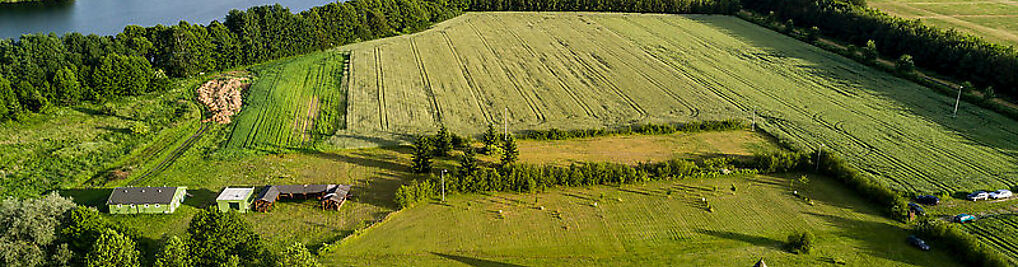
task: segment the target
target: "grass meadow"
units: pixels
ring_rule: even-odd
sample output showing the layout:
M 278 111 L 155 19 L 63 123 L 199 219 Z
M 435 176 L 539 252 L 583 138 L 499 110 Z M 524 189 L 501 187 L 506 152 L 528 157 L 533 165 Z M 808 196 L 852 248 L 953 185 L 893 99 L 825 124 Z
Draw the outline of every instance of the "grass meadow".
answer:
M 870 7 L 880 9 L 890 14 L 904 18 L 917 19 L 934 26 L 945 28 L 951 28 L 981 37 L 989 41 L 998 43 L 1006 46 L 1018 44 L 1018 2 L 1006 0 L 981 1 L 973 0 L 939 0 L 935 1 L 917 0 L 900 1 L 892 0 L 874 0 L 868 2 Z
M 771 266 L 825 266 L 836 260 L 851 266 L 956 266 L 948 251 L 935 249 L 926 253 L 909 246 L 905 241 L 908 234 L 901 225 L 884 217 L 881 209 L 871 206 L 838 183 L 824 177 L 811 177 L 808 185 L 794 188 L 813 198 L 813 205 L 791 194 L 790 182 L 797 174 L 776 176 L 740 176 L 652 183 L 619 187 L 560 188 L 534 194 L 453 195 L 445 203 L 433 202 L 401 211 L 390 220 L 347 240 L 332 252 L 318 257 L 325 265 L 360 266 L 372 265 L 463 266 L 654 265 L 667 266 L 750 266 L 762 257 Z M 787 236 L 796 231 L 810 231 L 817 236 L 817 244 L 812 254 L 800 255 L 786 252 L 782 247 Z M 715 211 L 708 212 L 700 198 L 706 198 Z M 733 194 L 729 188 L 733 185 L 739 189 Z
M 440 123 L 460 133 L 478 133 L 490 122 L 500 123 L 506 113 L 510 129 L 585 128 L 644 122 L 668 122 L 723 118 L 747 118 L 754 112 L 763 129 L 792 146 L 808 149 L 824 148 L 845 158 L 860 170 L 895 189 L 911 192 L 959 192 L 978 188 L 1012 186 L 1018 182 L 1017 157 L 1018 123 L 1000 115 L 963 102 L 957 119 L 950 117 L 954 99 L 935 94 L 923 87 L 733 17 L 700 15 L 604 14 L 569 13 L 468 13 L 421 33 L 356 44 L 340 48 L 351 53 L 350 103 L 347 130 L 329 140 L 343 139 L 360 132 L 390 132 L 410 134 L 433 131 Z

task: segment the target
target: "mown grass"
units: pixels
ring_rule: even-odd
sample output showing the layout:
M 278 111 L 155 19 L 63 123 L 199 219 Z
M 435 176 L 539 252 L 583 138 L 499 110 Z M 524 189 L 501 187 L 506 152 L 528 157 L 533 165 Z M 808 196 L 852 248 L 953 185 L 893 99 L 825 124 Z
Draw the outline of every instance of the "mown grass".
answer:
M 1003 45 L 1013 45 L 1018 44 L 1018 32 L 1013 23 L 1018 15 L 1018 4 L 1011 1 L 967 1 L 951 0 L 917 1 L 875 0 L 869 1 L 869 6 L 882 10 L 896 16 L 919 19 L 933 26 L 949 29 L 953 28 L 959 31 L 969 33 Z
M 908 192 L 958 192 L 1012 185 L 1018 178 L 1016 159 L 1018 124 L 1001 115 L 963 102 L 957 119 L 950 117 L 954 98 L 930 93 L 927 88 L 730 16 L 560 13 L 470 13 L 438 25 L 434 29 L 417 34 L 350 45 L 340 49 L 352 51 L 350 126 L 340 138 L 348 138 L 358 132 L 393 132 L 409 134 L 429 132 L 441 122 L 455 132 L 478 133 L 488 121 L 499 123 L 507 107 L 510 129 L 603 127 L 625 122 L 679 121 L 714 117 L 747 118 L 755 111 L 761 127 L 792 147 L 811 150 L 821 146 L 849 161 L 855 168 L 897 190 Z M 397 58 L 410 58 L 420 57 L 414 65 Z
M 385 223 L 347 240 L 332 253 L 320 255 L 320 260 L 329 265 L 404 265 L 427 266 L 482 265 L 498 266 L 621 265 L 704 266 L 748 266 L 763 258 L 768 264 L 778 266 L 821 266 L 834 259 L 852 266 L 955 266 L 949 252 L 935 248 L 933 252 L 922 252 L 904 243 L 908 232 L 899 224 L 881 216 L 882 210 L 857 197 L 835 181 L 824 177 L 811 177 L 809 185 L 795 189 L 813 198 L 814 206 L 792 195 L 789 185 L 796 175 L 746 176 L 672 182 L 660 182 L 620 187 L 561 188 L 535 194 L 453 195 L 444 203 L 434 202 L 404 210 Z M 797 255 L 784 251 L 782 243 L 794 231 L 810 231 L 818 236 L 813 254 Z M 705 197 L 715 211 L 710 213 L 700 201 Z M 729 188 L 733 185 L 739 189 L 733 194 Z
M 334 51 L 312 53 L 308 55 L 275 61 L 251 68 L 258 77 L 245 94 L 243 110 L 236 117 L 232 132 L 227 142 L 226 147 L 275 151 L 282 149 L 303 149 L 314 148 L 316 143 L 326 136 L 331 136 L 337 130 L 345 127 L 346 93 L 343 82 L 347 56 L 343 53 Z

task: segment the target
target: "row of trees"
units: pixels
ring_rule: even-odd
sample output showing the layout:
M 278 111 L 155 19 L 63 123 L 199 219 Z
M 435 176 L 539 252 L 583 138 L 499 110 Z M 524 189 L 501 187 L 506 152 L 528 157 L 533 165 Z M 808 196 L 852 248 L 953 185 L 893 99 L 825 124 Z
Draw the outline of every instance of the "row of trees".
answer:
M 929 26 L 917 20 L 907 20 L 889 15 L 881 11 L 836 0 L 755 0 L 742 3 L 745 7 L 760 13 L 766 14 L 772 11 L 782 19 L 789 19 L 800 25 L 818 26 L 828 36 L 864 47 L 870 41 L 874 41 L 874 45 L 881 54 L 894 58 L 906 54 L 910 55 L 915 65 L 954 77 L 960 80 L 969 80 L 982 87 L 993 86 L 1000 93 L 1014 97 L 1018 95 L 1018 68 L 1018 52 L 1014 48 L 991 43 L 975 36 Z
M 545 130 L 527 130 L 518 133 L 518 138 L 522 139 L 545 140 L 561 140 L 579 138 L 583 138 L 618 135 L 631 135 L 635 134 L 652 135 L 669 134 L 679 132 L 723 131 L 742 129 L 746 127 L 744 120 L 736 120 L 699 121 L 670 124 L 645 124 L 631 125 L 614 128 L 600 129 L 588 129 L 566 130 L 553 129 Z M 494 136 L 495 134 L 493 127 L 489 127 L 486 135 Z
M 741 4 L 739 0 L 545 0 L 539 1 L 517 0 L 473 0 L 470 4 L 470 10 L 475 11 L 583 11 L 616 12 L 659 13 L 684 14 L 690 13 L 699 14 L 733 14 L 739 10 Z
M 204 26 L 181 21 L 178 25 L 146 27 L 131 25 L 115 36 L 83 35 L 75 32 L 58 37 L 54 34 L 25 34 L 18 40 L 0 39 L 0 120 L 17 119 L 30 112 L 40 112 L 53 105 L 72 105 L 84 102 L 100 102 L 113 98 L 163 90 L 168 87 L 168 77 L 183 77 L 295 55 L 354 42 L 419 31 L 434 23 L 457 15 L 467 6 L 463 2 L 439 0 L 357 0 L 331 3 L 296 14 L 279 5 L 253 7 L 245 11 L 231 10 L 223 22 L 214 21 Z

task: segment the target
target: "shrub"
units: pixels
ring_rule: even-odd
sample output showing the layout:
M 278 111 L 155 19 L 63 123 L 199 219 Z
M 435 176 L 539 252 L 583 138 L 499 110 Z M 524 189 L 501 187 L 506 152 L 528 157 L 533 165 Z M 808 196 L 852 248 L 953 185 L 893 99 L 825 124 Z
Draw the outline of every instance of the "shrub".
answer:
M 427 180 L 423 181 L 414 180 L 407 184 L 399 187 L 396 192 L 394 200 L 401 209 L 411 207 L 420 202 L 425 201 L 431 198 L 435 195 L 435 188 L 433 183 Z
M 896 70 L 900 73 L 904 74 L 908 74 L 912 73 L 915 69 L 915 64 L 911 55 L 903 54 L 895 63 Z
M 809 254 L 812 250 L 815 244 L 815 236 L 811 233 L 807 231 L 800 232 L 794 233 L 788 236 L 786 245 L 790 251 L 799 254 Z
M 865 47 L 863 47 L 862 52 L 863 59 L 864 59 L 868 62 L 872 62 L 876 60 L 877 59 L 879 55 L 876 44 L 873 40 L 868 40 L 866 43 Z
M 142 122 L 135 122 L 135 123 L 131 125 L 130 130 L 132 134 L 137 135 L 145 135 L 149 133 L 150 132 L 150 128 L 149 127 L 146 123 Z

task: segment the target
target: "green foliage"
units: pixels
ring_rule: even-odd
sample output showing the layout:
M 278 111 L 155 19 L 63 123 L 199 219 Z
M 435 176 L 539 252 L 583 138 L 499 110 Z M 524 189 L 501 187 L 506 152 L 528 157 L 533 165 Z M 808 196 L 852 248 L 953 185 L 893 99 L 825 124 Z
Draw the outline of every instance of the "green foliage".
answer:
M 69 252 L 64 245 L 58 243 L 57 229 L 67 217 L 67 212 L 74 208 L 75 204 L 68 199 L 61 197 L 55 193 L 51 193 L 42 198 L 36 199 L 22 199 L 6 198 L 0 202 L 0 224 L 4 225 L 0 230 L 0 265 L 7 266 L 41 266 L 53 261 L 67 261 Z
M 501 162 L 502 166 L 506 166 L 510 165 L 514 163 L 518 160 L 519 154 L 518 148 L 516 144 L 515 139 L 513 135 L 509 135 L 503 143 L 501 149 L 502 147 L 502 151 Z
M 862 49 L 862 53 L 863 59 L 869 62 L 873 62 L 874 61 L 878 58 L 879 54 L 875 41 L 871 40 L 868 40 L 865 45 Z
M 221 213 L 216 206 L 212 206 L 199 212 L 192 219 L 187 230 L 188 236 L 187 243 L 194 266 L 217 266 L 230 263 L 232 257 L 237 257 L 242 265 L 262 265 L 274 262 L 263 244 L 261 239 L 236 212 Z
M 459 167 L 458 171 L 460 176 L 469 176 L 477 172 L 478 168 L 479 170 L 478 162 L 472 150 L 464 151 L 464 154 L 460 156 L 459 163 Z
M 128 236 L 132 239 L 137 240 L 140 235 L 137 230 L 128 228 L 120 224 L 112 223 L 104 219 L 96 209 L 80 206 L 70 211 L 67 221 L 60 231 L 64 239 L 68 240 L 71 249 L 82 254 L 89 252 L 94 244 L 94 241 L 99 239 L 107 230 L 112 230 L 122 235 Z
M 453 139 L 446 127 L 442 125 L 439 130 L 437 134 L 433 137 L 434 145 L 434 155 L 438 157 L 445 157 L 450 155 L 450 153 L 453 149 Z
M 286 250 L 282 252 L 281 258 L 279 262 L 277 262 L 276 266 L 281 267 L 315 267 L 320 266 L 316 259 L 308 250 L 304 245 L 298 242 L 286 248 Z
M 188 267 L 193 266 L 191 260 L 189 253 L 190 250 L 184 240 L 176 236 L 172 236 L 167 241 L 162 250 L 156 255 L 156 259 L 154 265 L 156 267 Z
M 790 251 L 799 254 L 809 254 L 813 249 L 815 245 L 816 239 L 815 235 L 807 231 L 794 233 L 788 236 L 786 245 Z
M 896 70 L 900 73 L 907 74 L 914 72 L 915 68 L 915 64 L 912 57 L 910 55 L 904 54 L 895 62 L 895 66 Z
M 431 158 L 434 150 L 431 137 L 425 136 L 419 136 L 415 141 L 413 148 L 411 171 L 414 173 L 427 173 L 431 171 L 432 167 Z
M 931 218 L 923 218 L 915 224 L 914 229 L 918 236 L 925 238 L 928 242 L 933 241 L 947 247 L 949 251 L 953 251 L 959 254 L 962 260 L 966 262 L 971 266 L 1009 266 L 1008 261 L 997 251 L 993 248 L 981 242 L 976 238 L 966 232 L 958 226 L 942 220 Z
M 111 229 L 105 229 L 89 252 L 85 258 L 85 266 L 94 267 L 123 266 L 123 267 L 140 266 L 140 253 L 137 249 L 134 240 Z
M 435 194 L 436 188 L 434 183 L 426 180 L 422 181 L 414 180 L 409 183 L 400 186 L 395 193 L 394 202 L 402 209 L 411 207 L 420 202 L 431 199 Z M 437 188 L 439 191 L 441 188 Z
M 812 26 L 806 30 L 805 35 L 807 41 L 813 43 L 819 40 L 820 34 L 820 30 L 817 26 Z
M 991 86 L 989 86 L 985 88 L 983 93 L 984 99 L 989 100 L 996 98 L 996 94 L 993 87 Z
M 684 132 L 724 131 L 742 129 L 747 125 L 741 120 L 721 120 L 719 121 L 698 121 L 674 124 L 645 124 L 633 125 L 610 129 L 582 129 L 566 131 L 556 129 L 552 129 L 543 131 L 539 130 L 528 130 L 517 133 L 519 139 L 524 140 L 562 140 L 605 136 L 624 135 L 642 134 L 647 135 L 660 135 Z M 489 131 L 494 132 L 493 127 L 489 126 Z M 497 142 L 497 138 L 491 142 Z M 487 138 L 487 132 L 484 137 Z M 486 146 L 489 144 L 485 141 Z
M 147 135 L 150 131 L 150 129 L 147 123 L 141 122 L 136 122 L 131 125 L 130 130 L 132 134 L 137 135 Z
M 482 142 L 484 146 L 483 151 L 484 154 L 491 155 L 496 148 L 499 137 L 495 128 L 493 124 L 489 124 L 486 130 L 482 136 Z

